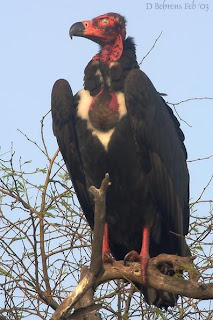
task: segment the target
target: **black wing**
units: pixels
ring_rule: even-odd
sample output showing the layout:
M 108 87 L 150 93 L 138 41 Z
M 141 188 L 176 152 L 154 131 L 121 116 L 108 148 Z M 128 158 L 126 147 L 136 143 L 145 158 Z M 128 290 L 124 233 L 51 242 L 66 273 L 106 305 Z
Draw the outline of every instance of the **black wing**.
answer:
M 160 96 L 147 76 L 141 70 L 132 70 L 127 77 L 125 84 L 125 94 L 126 104 L 136 143 L 142 155 L 145 149 L 150 162 L 150 170 L 148 174 L 148 181 L 153 197 L 163 216 L 163 220 L 169 229 L 169 231 L 179 234 L 184 235 L 188 232 L 189 216 L 189 177 L 186 162 L 186 150 L 183 142 L 184 136 L 180 128 L 180 124 L 174 115 L 171 109 Z M 185 242 L 180 240 L 181 251 L 186 253 Z
M 77 142 L 75 128 L 75 121 L 74 98 L 69 84 L 65 79 L 61 79 L 56 81 L 53 87 L 52 91 L 51 102 L 51 106 L 53 122 L 53 131 L 55 136 L 56 136 L 59 147 L 68 170 L 75 190 L 80 203 L 84 213 L 91 227 L 93 228 L 93 206 L 89 194 L 86 182 L 84 171 L 82 166 L 81 159 Z

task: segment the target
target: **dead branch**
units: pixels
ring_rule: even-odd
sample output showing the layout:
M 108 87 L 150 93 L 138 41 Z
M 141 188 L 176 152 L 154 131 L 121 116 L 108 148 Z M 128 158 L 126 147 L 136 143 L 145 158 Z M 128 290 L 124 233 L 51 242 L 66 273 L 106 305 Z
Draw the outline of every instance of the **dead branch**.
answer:
M 104 230 L 105 217 L 105 213 L 106 209 L 105 204 L 106 192 L 109 185 L 110 184 L 109 179 L 109 174 L 106 174 L 105 177 L 102 182 L 101 185 L 100 189 L 98 189 L 93 186 L 90 187 L 89 191 L 93 194 L 95 203 L 94 224 L 94 238 L 92 246 L 92 250 L 91 261 L 90 270 L 95 276 L 103 274 L 104 271 L 102 259 L 102 246 Z
M 213 299 L 213 283 L 205 284 L 206 283 L 197 282 L 199 275 L 195 267 L 192 263 L 193 257 L 182 257 L 174 255 L 161 254 L 149 260 L 147 272 L 147 284 L 152 287 L 156 289 L 164 290 L 176 294 L 183 296 L 197 299 L 206 300 Z M 142 280 L 140 268 L 140 263 L 131 263 L 130 262 L 128 266 L 124 266 L 123 261 L 117 261 L 112 264 L 114 265 L 104 264 L 105 272 L 102 277 L 97 280 L 96 284 L 97 286 L 102 283 L 108 281 L 116 279 L 124 279 L 129 281 L 129 282 L 142 284 Z M 162 274 L 159 269 L 159 265 L 165 262 L 171 264 L 175 272 L 179 272 L 174 276 L 170 276 Z M 185 271 L 188 272 L 189 279 L 186 280 L 181 276 L 177 274 L 181 271 Z
M 96 320 L 101 319 L 101 318 L 97 311 L 101 308 L 101 304 L 95 304 L 93 299 L 94 295 L 94 290 L 91 286 L 85 293 L 74 306 L 75 310 L 73 314 L 72 312 L 71 319 L 86 320 Z M 83 266 L 81 272 L 81 281 L 87 274 L 91 273 L 87 266 Z
M 82 271 L 82 277 L 79 283 L 75 289 L 64 299 L 62 303 L 57 309 L 53 315 L 51 319 L 52 320 L 69 319 L 68 313 L 74 306 L 76 310 L 77 309 L 71 317 L 71 319 L 77 315 L 79 320 L 85 313 L 85 311 L 89 312 L 86 319 L 90 320 L 94 319 L 94 312 L 101 307 L 94 305 L 93 298 L 93 287 L 98 277 L 102 276 L 104 270 L 102 260 L 102 244 L 104 231 L 105 213 L 105 197 L 107 189 L 109 185 L 109 174 L 106 174 L 101 184 L 100 190 L 93 186 L 88 190 L 93 194 L 94 198 L 95 205 L 94 220 L 94 238 L 92 246 L 92 251 L 90 269 L 84 268 Z M 97 318 L 98 314 L 97 313 L 96 320 Z M 79 309 L 78 307 L 82 307 Z

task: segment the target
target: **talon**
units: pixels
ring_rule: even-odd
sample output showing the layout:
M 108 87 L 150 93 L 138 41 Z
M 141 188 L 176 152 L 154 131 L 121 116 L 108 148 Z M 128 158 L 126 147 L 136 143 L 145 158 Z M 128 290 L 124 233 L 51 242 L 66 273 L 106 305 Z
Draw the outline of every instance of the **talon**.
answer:
M 124 265 L 126 266 L 128 261 L 131 262 L 140 262 L 141 267 L 141 271 L 142 281 L 145 285 L 146 281 L 146 277 L 148 262 L 150 257 L 149 254 L 149 227 L 144 227 L 142 234 L 142 245 L 140 254 L 134 250 L 131 251 L 125 255 L 124 260 Z
M 134 250 L 131 251 L 125 255 L 124 260 L 124 264 L 126 267 L 127 263 L 128 262 L 140 262 L 140 255 Z
M 141 270 L 142 282 L 145 283 L 146 283 L 146 272 L 148 264 L 149 256 L 150 255 L 145 255 L 139 254 L 134 250 L 131 251 L 125 255 L 124 260 L 124 264 L 126 267 L 128 261 L 129 262 L 139 262 L 141 266 Z
M 104 252 L 102 256 L 103 263 L 109 263 L 113 264 L 115 260 L 111 253 L 112 252 Z

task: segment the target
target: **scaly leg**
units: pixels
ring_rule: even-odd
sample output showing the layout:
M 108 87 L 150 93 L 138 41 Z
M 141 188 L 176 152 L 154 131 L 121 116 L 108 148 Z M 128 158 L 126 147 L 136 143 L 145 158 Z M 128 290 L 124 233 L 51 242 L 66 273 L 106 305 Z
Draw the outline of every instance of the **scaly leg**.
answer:
M 142 244 L 140 254 L 134 250 L 133 250 L 126 254 L 125 258 L 124 259 L 124 263 L 125 265 L 127 261 L 136 262 L 140 262 L 141 266 L 141 271 L 142 279 L 143 283 L 146 283 L 146 274 L 148 262 L 149 258 L 150 258 L 149 253 L 150 232 L 150 231 L 148 226 L 146 226 L 143 228 L 142 235 Z
M 142 237 L 142 245 L 140 255 L 141 269 L 142 279 L 145 284 L 146 281 L 146 275 L 148 263 L 149 257 L 150 259 L 149 253 L 149 249 L 150 235 L 150 231 L 148 226 L 144 227 Z
M 114 259 L 111 253 L 109 245 L 108 227 L 108 223 L 105 223 L 104 230 L 103 242 L 102 249 L 102 257 L 103 263 L 113 263 L 114 261 Z

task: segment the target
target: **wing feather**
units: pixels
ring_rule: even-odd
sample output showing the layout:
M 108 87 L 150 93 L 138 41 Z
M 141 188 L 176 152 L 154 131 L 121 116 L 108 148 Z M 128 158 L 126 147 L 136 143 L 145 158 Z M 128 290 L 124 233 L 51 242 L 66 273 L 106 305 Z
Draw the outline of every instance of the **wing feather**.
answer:
M 93 205 L 87 187 L 85 174 L 83 168 L 80 154 L 76 136 L 75 124 L 75 120 L 74 99 L 71 88 L 68 82 L 64 79 L 60 79 L 55 82 L 52 91 L 51 101 L 51 105 L 53 124 L 53 132 L 57 139 L 58 144 L 64 160 L 70 175 L 73 185 L 82 208 L 87 219 L 91 227 L 93 228 Z
M 151 165 L 151 169 L 148 174 L 148 181 L 153 197 L 157 204 L 163 217 L 163 221 L 165 221 L 170 231 L 183 235 L 188 232 L 189 216 L 189 177 L 186 162 L 186 150 L 183 142 L 184 136 L 179 126 L 179 122 L 174 116 L 172 111 L 156 90 L 147 76 L 140 70 L 135 69 L 130 72 L 125 82 L 125 94 L 126 104 L 136 143 L 139 149 L 147 150 Z M 141 156 L 141 162 L 144 160 Z

